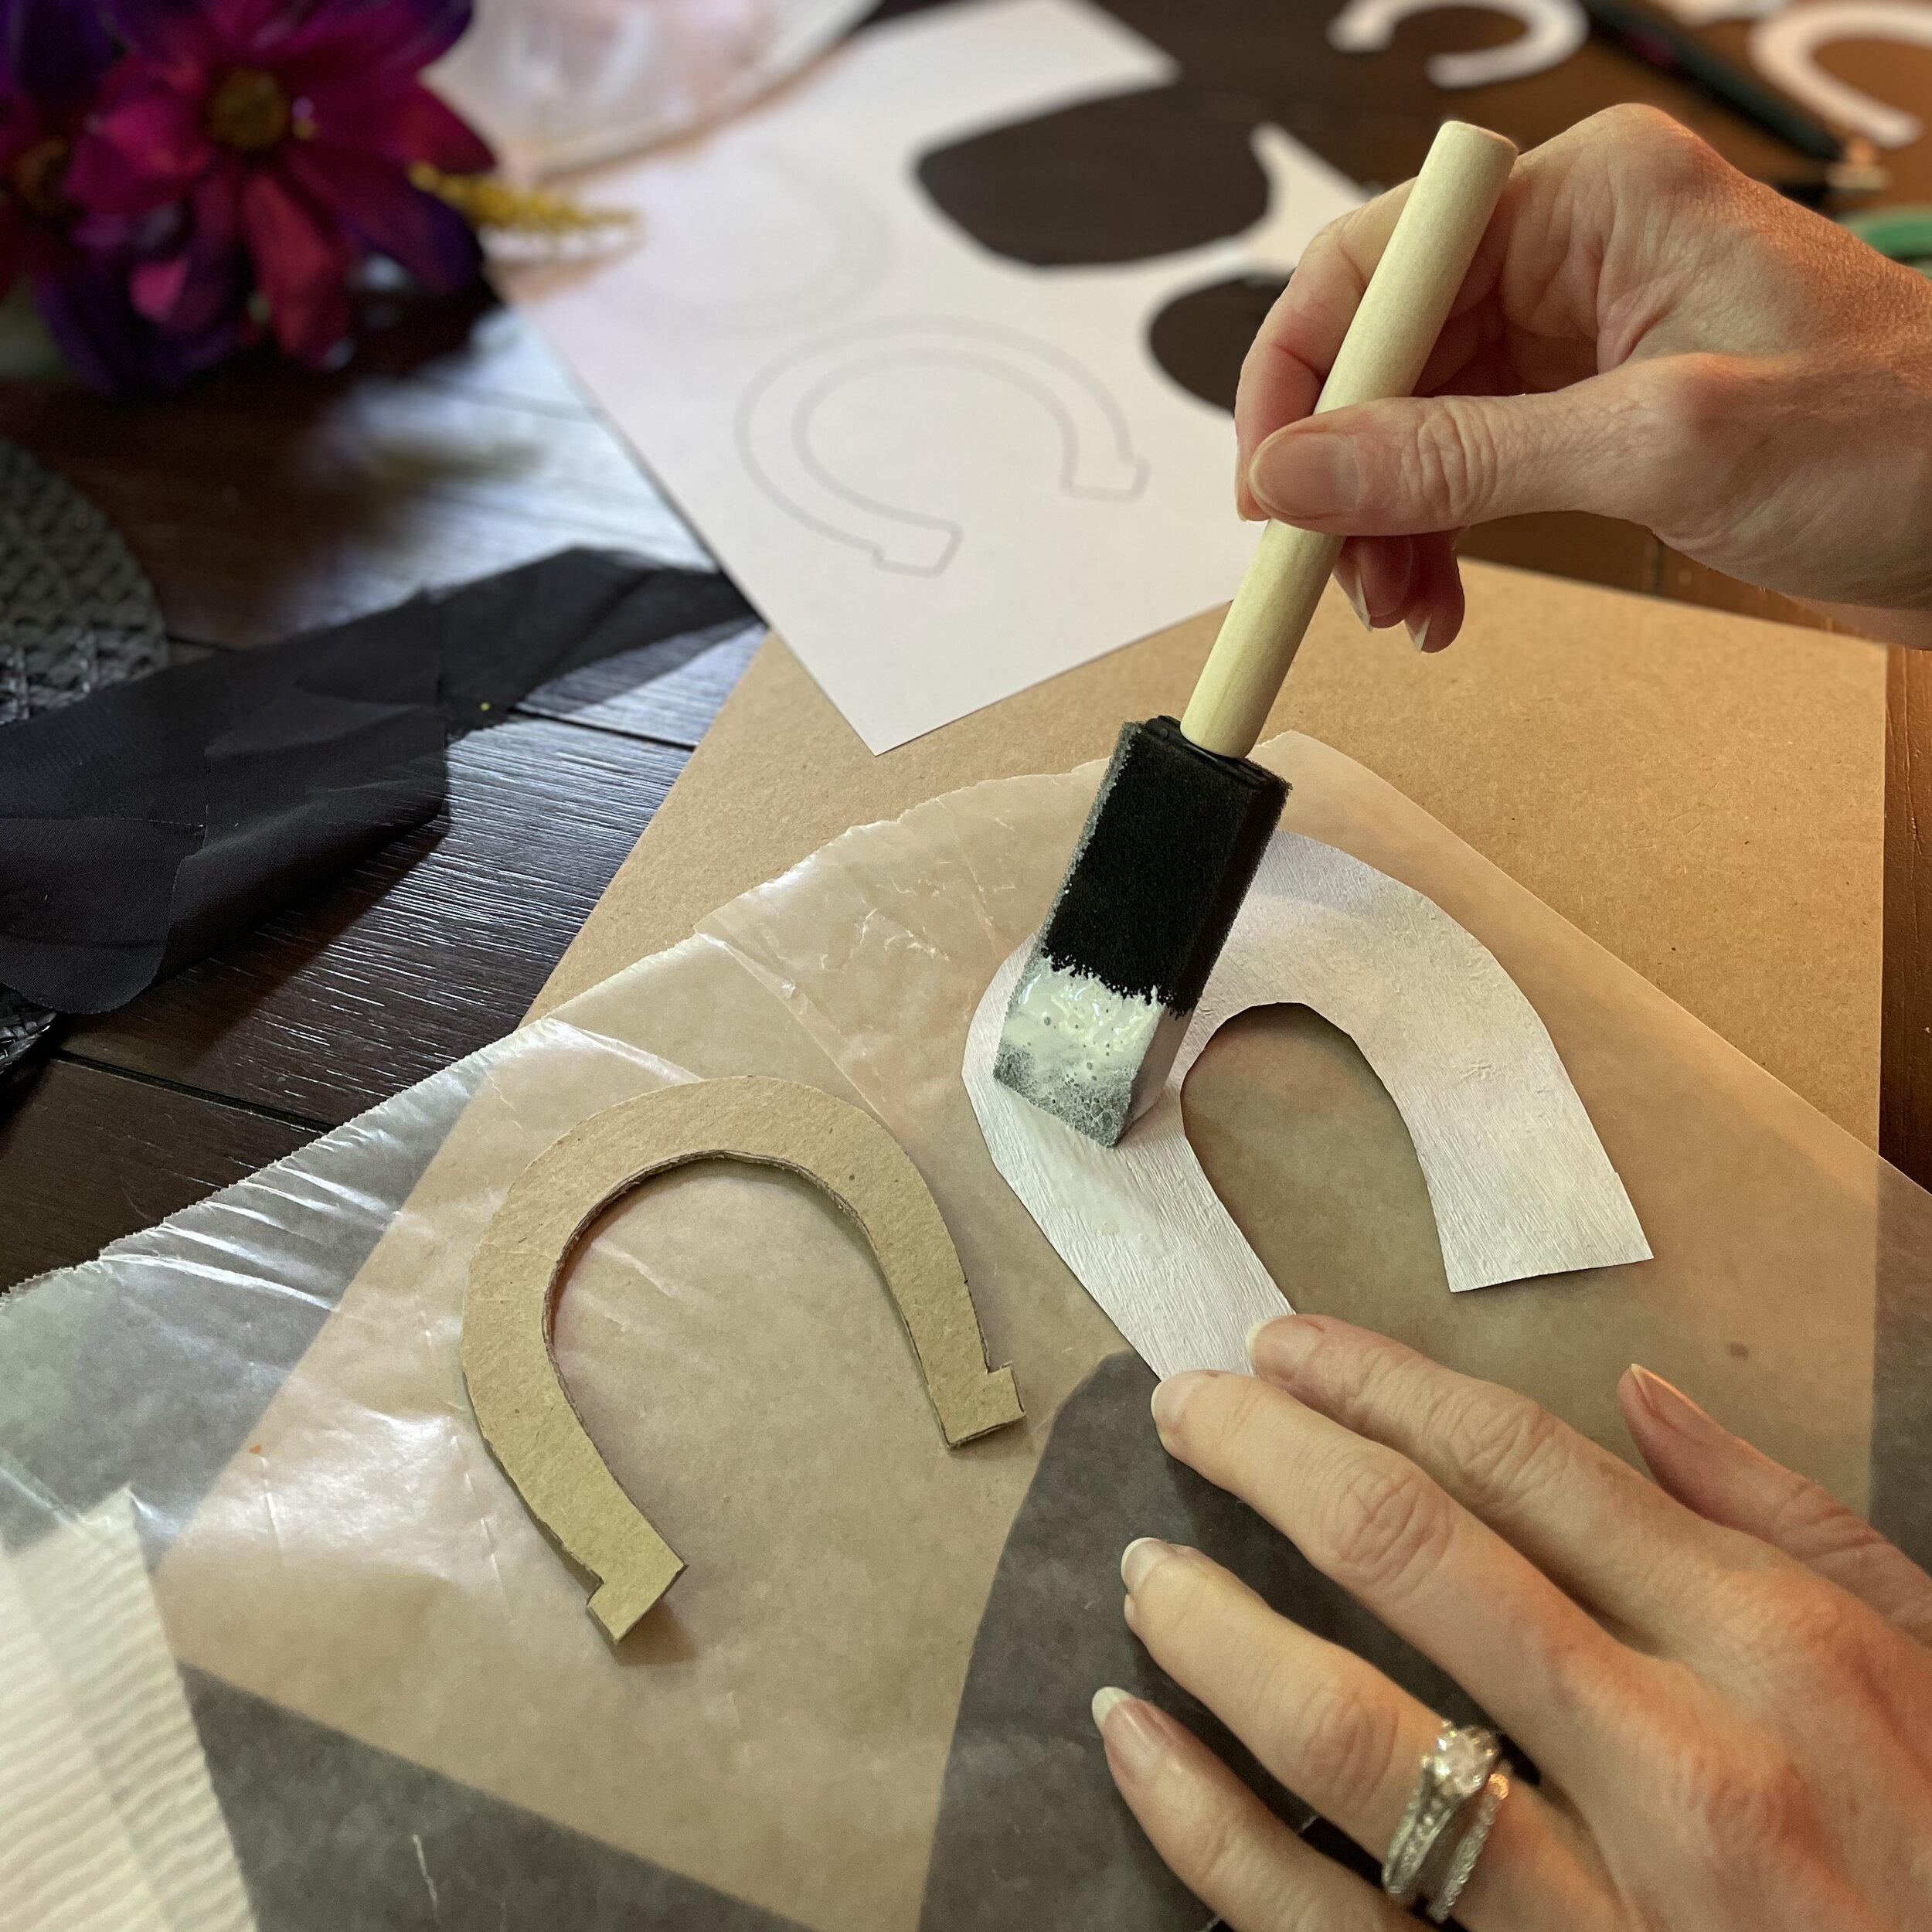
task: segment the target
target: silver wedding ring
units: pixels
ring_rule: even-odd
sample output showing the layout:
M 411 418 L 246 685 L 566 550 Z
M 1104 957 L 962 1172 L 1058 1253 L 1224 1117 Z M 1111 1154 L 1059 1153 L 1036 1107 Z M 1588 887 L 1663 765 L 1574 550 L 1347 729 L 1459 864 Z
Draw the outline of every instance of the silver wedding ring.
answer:
M 1383 1889 L 1405 1908 L 1427 1893 L 1430 1918 L 1443 1923 L 1473 1872 L 1509 1787 L 1509 1766 L 1499 1764 L 1498 1740 L 1485 1728 L 1444 1724 L 1432 1748 L 1423 1755 L 1417 1781 L 1382 1868 Z
M 1492 1772 L 1437 1879 L 1431 1884 L 1428 1917 L 1437 1925 L 1444 1924 L 1471 1877 L 1511 1785 L 1506 1764 Z

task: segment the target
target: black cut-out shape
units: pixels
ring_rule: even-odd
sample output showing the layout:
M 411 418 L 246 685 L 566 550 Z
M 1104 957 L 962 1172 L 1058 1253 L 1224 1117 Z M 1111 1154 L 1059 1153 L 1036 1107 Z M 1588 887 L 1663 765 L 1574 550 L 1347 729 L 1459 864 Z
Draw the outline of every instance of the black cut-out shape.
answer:
M 440 1927 L 440 1932 L 501 1932 L 504 1927 L 594 1932 L 799 1932 L 794 1923 L 311 1720 L 191 1668 L 182 1675 L 261 1932 L 381 1932 L 388 1928 Z
M 925 154 L 917 165 L 917 179 L 937 208 L 983 247 L 1007 258 L 1039 267 L 1128 263 L 1178 252 L 1240 232 L 1262 218 L 1268 208 L 1269 179 L 1252 149 L 1252 111 L 1219 112 L 1192 90 L 1178 85 L 1094 100 L 993 129 Z
M 1243 359 L 1274 303 L 1287 284 L 1284 278 L 1264 275 L 1241 276 L 1188 291 L 1171 300 L 1154 318 L 1148 328 L 1148 349 L 1160 367 L 1175 383 L 1205 403 L 1233 413 Z
M 1203 1549 L 1304 1628 L 1354 1650 L 1446 1718 L 1481 1722 L 1474 1703 L 1449 1679 L 1361 1608 L 1245 1505 L 1166 1455 L 1148 1417 L 1155 1376 L 1136 1355 L 1123 1352 L 1102 1362 L 1063 1406 L 1005 1548 L 977 1635 L 952 1743 L 921 1919 L 921 1932 L 1009 1932 L 1015 1926 L 1054 1927 L 1060 1932 L 1201 1932 L 1205 1909 L 1165 1868 L 1113 1787 L 1089 1710 L 1094 1690 L 1114 1683 L 1160 1704 L 1201 1736 L 1286 1821 L 1371 1877 L 1376 1868 L 1272 1779 L 1212 1715 L 1167 1679 L 1124 1626 L 1117 1567 L 1121 1549 L 1136 1536 L 1151 1535 Z

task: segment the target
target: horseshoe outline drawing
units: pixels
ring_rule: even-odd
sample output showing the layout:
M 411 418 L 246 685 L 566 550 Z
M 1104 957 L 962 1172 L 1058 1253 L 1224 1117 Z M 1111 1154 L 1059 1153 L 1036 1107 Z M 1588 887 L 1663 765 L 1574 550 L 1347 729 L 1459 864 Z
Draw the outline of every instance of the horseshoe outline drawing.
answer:
M 830 539 L 866 551 L 877 568 L 908 574 L 937 577 L 950 565 L 965 535 L 959 522 L 883 500 L 838 478 L 813 447 L 812 422 L 831 397 L 880 372 L 911 367 L 961 369 L 996 376 L 1036 398 L 1060 427 L 1061 444 L 1060 489 L 1073 498 L 1129 502 L 1141 495 L 1148 479 L 1148 464 L 1134 451 L 1128 420 L 1107 389 L 1083 366 L 1053 346 L 1015 330 L 951 318 L 913 317 L 855 325 L 804 344 L 776 359 L 755 378 L 739 403 L 733 430 L 741 462 L 760 491 L 794 519 Z
M 587 1608 L 614 1642 L 628 1634 L 677 1580 L 685 1565 L 627 1494 L 599 1453 L 561 1380 L 554 1352 L 554 1315 L 563 1276 L 580 1237 L 600 1214 L 645 1179 L 712 1158 L 737 1160 L 791 1172 L 823 1192 L 866 1239 L 906 1328 L 945 1443 L 952 1448 L 1020 1420 L 1023 1413 L 1010 1367 L 989 1369 L 971 1297 L 946 1225 L 917 1168 L 894 1138 L 869 1114 L 819 1090 L 774 1079 L 748 1077 L 679 1084 L 652 1091 L 590 1117 L 532 1161 L 500 1205 L 471 1261 L 463 1315 L 460 1359 L 480 1430 L 530 1513 L 571 1559 L 599 1580 Z
M 1449 90 L 1468 88 L 1524 77 L 1556 66 L 1577 51 L 1588 36 L 1588 17 L 1577 0 L 1475 0 L 1475 4 L 1512 15 L 1526 30 L 1515 39 L 1494 47 L 1435 54 L 1426 63 L 1427 77 L 1434 85 Z M 1401 21 L 1444 5 L 1461 4 L 1461 0 L 1352 0 L 1328 24 L 1328 37 L 1331 45 L 1344 52 L 1376 52 L 1388 48 Z
M 1747 44 L 1753 63 L 1765 77 L 1822 117 L 1890 150 L 1910 146 L 1924 130 L 1917 116 L 1873 98 L 1819 68 L 1814 56 L 1821 47 L 1839 40 L 1870 38 L 1932 48 L 1932 9 L 1915 0 L 1822 0 L 1822 3 L 1793 6 L 1755 22 Z

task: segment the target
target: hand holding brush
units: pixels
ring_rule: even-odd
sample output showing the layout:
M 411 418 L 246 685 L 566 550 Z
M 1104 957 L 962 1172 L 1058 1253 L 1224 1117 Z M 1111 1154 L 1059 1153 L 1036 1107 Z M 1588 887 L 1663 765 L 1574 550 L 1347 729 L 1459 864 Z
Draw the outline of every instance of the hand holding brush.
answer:
M 995 1066 L 1000 1081 L 1097 1141 L 1111 1146 L 1162 1089 L 1196 1005 L 1277 821 L 1287 789 L 1278 777 L 1248 760 L 1339 553 L 1341 536 L 1272 522 L 1265 530 L 1183 716 L 1128 725 L 1122 732 L 1062 887 L 1010 1004 Z M 1411 393 L 1436 343 L 1509 177 L 1516 151 L 1502 137 L 1454 121 L 1444 125 L 1405 200 L 1324 383 L 1316 413 Z

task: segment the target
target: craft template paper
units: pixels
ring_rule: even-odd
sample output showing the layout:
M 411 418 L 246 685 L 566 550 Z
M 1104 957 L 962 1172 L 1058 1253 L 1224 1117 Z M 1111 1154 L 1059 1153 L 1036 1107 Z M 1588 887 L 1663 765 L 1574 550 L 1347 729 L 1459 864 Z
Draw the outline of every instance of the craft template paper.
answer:
M 779 97 L 696 142 L 586 179 L 585 199 L 634 212 L 641 238 L 630 251 L 589 267 L 520 272 L 511 288 L 872 750 L 881 751 L 1232 595 L 1254 538 L 1232 510 L 1229 420 L 1165 376 L 1146 347 L 1147 326 L 1171 297 L 1206 281 L 1287 270 L 1318 230 L 1361 199 L 1354 185 L 1276 128 L 1258 131 L 1255 151 L 1272 184 L 1267 215 L 1247 233 L 1145 264 L 1033 270 L 985 251 L 934 209 L 913 174 L 923 151 L 1074 101 L 1172 82 L 1174 63 L 1115 22 L 1073 0 L 996 0 L 889 24 L 859 36 Z
M 1447 90 L 1478 87 L 1528 77 L 1557 65 L 1576 52 L 1589 34 L 1588 17 L 1578 0 L 1485 0 L 1485 6 L 1518 19 L 1524 32 L 1497 46 L 1433 55 L 1425 69 L 1430 83 Z M 1459 0 L 1352 0 L 1328 24 L 1330 44 L 1347 52 L 1377 52 L 1391 46 L 1399 24 L 1413 15 Z
M 1285 1308 L 1281 1294 L 1214 1193 L 1184 1130 L 1181 1094 L 1189 1072 L 1224 1022 L 1256 1006 L 1305 1003 L 1351 1036 L 1400 1107 L 1427 1185 L 1451 1290 L 1649 1259 L 1650 1247 L 1540 1019 L 1490 954 L 1430 900 L 1345 853 L 1293 832 L 1276 833 L 1160 1098 L 1116 1148 L 1102 1148 L 995 1082 L 992 1068 L 1006 1005 L 1029 947 L 1011 955 L 979 1003 L 968 1039 L 963 1077 L 994 1162 L 1073 1272 L 1158 1374 L 1205 1367 L 1245 1372 L 1247 1332 Z

